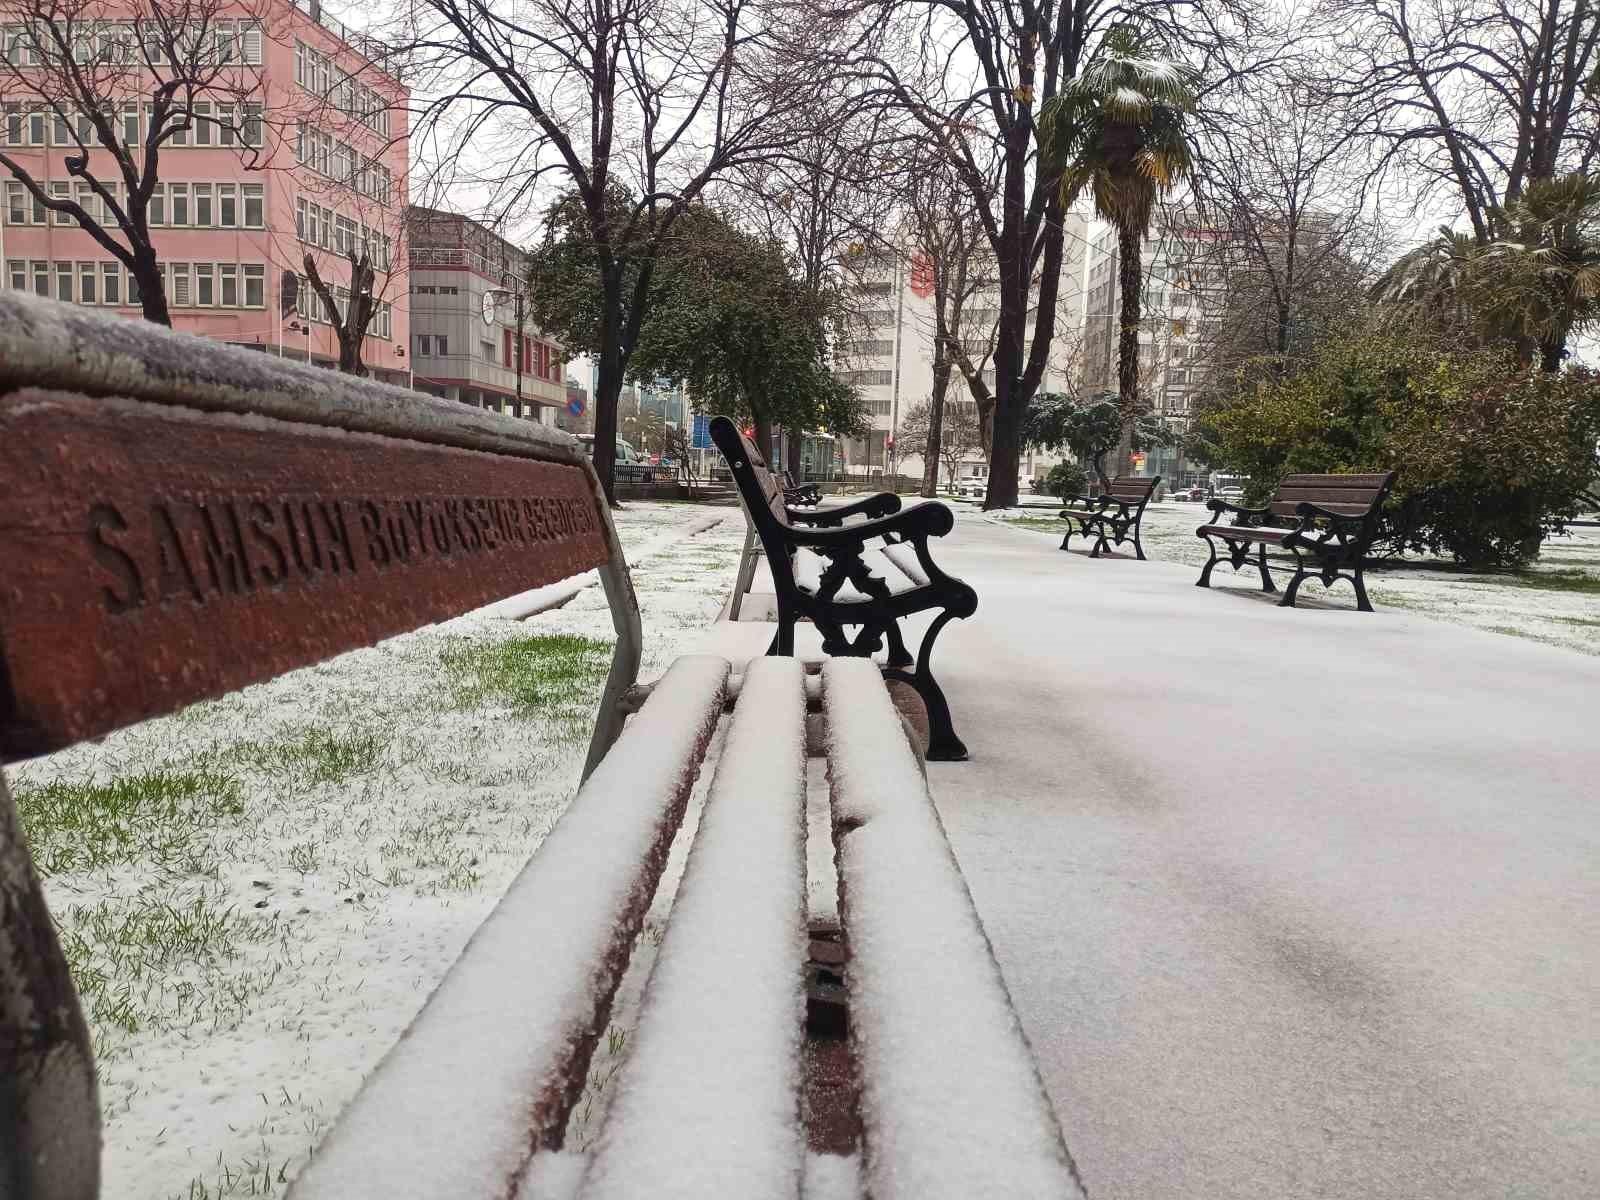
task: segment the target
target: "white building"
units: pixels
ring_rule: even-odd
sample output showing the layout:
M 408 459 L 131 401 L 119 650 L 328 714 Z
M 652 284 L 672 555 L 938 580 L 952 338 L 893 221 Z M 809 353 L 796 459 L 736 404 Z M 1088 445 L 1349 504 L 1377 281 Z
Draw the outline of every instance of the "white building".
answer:
M 868 438 L 845 441 L 846 473 L 853 475 L 899 474 L 916 478 L 924 472 L 921 458 L 896 455 L 894 437 L 908 411 L 931 398 L 935 325 L 931 280 L 917 266 L 917 255 L 908 249 L 857 283 L 857 314 L 849 339 L 837 348 L 838 375 L 858 385 L 874 426 Z M 1040 391 L 1059 389 L 1075 382 L 1079 361 L 1084 302 L 1084 277 L 1087 221 L 1079 215 L 1068 215 L 1064 257 L 1058 289 L 1056 330 L 1049 363 Z M 999 313 L 998 292 L 993 286 L 979 290 L 963 307 L 963 330 L 969 354 L 975 359 L 991 358 L 985 375 L 991 390 L 995 383 L 990 349 Z M 1026 477 L 1042 476 L 1061 456 L 1047 452 L 1025 451 L 1021 473 Z M 959 370 L 953 372 L 945 403 L 975 405 Z M 961 464 L 961 477 L 983 477 L 988 468 L 977 451 Z

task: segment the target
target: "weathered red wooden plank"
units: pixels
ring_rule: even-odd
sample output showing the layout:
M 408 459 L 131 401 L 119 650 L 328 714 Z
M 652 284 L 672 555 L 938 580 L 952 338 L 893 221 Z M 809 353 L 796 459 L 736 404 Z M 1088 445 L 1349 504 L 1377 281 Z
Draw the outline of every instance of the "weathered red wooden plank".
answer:
M 20 391 L 0 401 L 0 758 L 46 752 L 469 610 L 518 591 L 563 579 L 608 560 L 602 519 L 584 467 L 267 420 L 41 391 Z

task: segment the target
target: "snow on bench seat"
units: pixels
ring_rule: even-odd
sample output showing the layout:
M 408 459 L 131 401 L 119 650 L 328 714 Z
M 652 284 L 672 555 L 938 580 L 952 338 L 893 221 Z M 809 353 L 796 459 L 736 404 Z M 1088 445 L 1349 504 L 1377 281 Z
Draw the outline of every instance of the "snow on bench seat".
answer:
M 1082 1197 L 1082 1188 L 990 947 L 895 709 L 870 661 L 834 658 L 823 667 L 834 832 L 840 878 L 841 910 L 849 945 L 850 1033 L 861 1082 L 864 1191 L 876 1200 L 971 1200 L 976 1197 Z
M 805 1149 L 798 1112 L 803 1001 L 801 965 L 805 958 L 805 699 L 803 666 L 792 658 L 766 658 L 750 664 L 644 998 L 638 1028 L 580 1195 L 583 1200 L 730 1197 L 746 1200 L 790 1200 L 800 1195 Z
M 593 1041 L 605 1025 L 612 997 L 655 890 L 704 752 L 723 710 L 729 667 L 723 659 L 695 656 L 674 663 L 468 946 L 397 1045 L 389 1052 L 297 1180 L 293 1200 L 498 1200 L 513 1194 L 519 1176 L 535 1149 L 559 1149 L 568 1113 L 582 1086 Z

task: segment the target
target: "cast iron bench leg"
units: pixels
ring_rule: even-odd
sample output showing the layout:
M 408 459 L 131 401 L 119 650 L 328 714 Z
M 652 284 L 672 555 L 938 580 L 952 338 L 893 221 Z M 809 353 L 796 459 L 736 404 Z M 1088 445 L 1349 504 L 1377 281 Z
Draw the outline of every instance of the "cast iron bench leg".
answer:
M 1201 535 L 1208 544 L 1209 554 L 1208 560 L 1204 565 L 1196 586 L 1208 588 L 1212 571 L 1219 561 L 1216 542 L 1210 534 Z
M 1266 556 L 1266 543 L 1260 543 L 1257 559 L 1258 567 L 1261 576 L 1263 591 L 1267 593 L 1275 593 L 1277 589 L 1273 582 L 1269 572 Z
M 955 733 L 947 701 L 931 670 L 930 661 L 934 642 L 945 625 L 954 618 L 953 614 L 944 611 L 933 621 L 924 637 L 920 647 L 915 673 L 892 667 L 883 671 L 884 678 L 902 681 L 914 688 L 923 701 L 929 719 L 929 745 L 926 757 L 929 761 L 966 761 L 969 753 L 963 741 Z
M 1372 612 L 1374 610 L 1368 598 L 1364 584 L 1362 567 L 1358 564 L 1351 578 L 1357 597 L 1359 611 Z

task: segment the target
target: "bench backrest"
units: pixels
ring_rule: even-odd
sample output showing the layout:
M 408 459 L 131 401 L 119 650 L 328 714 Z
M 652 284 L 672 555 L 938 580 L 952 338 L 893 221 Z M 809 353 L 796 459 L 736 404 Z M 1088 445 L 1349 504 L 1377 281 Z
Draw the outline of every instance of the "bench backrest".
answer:
M 0 762 L 41 754 L 598 567 L 619 635 L 587 774 L 621 728 L 620 696 L 636 679 L 640 653 L 637 606 L 605 501 L 589 461 L 572 438 L 528 422 L 13 292 L 0 293 L 0 476 L 6 509 L 0 530 Z M 75 1063 L 77 1107 L 46 1095 L 55 1131 L 30 1124 L 29 1095 L 1 1107 L 0 1179 L 9 1179 L 6 1151 L 54 1138 L 51 1159 L 97 1160 L 97 1117 L 86 1032 L 8 792 L 0 777 L 0 1078 L 35 1080 L 52 1061 Z M 33 1194 L 62 1194 L 40 1179 Z
M 1270 512 L 1276 517 L 1296 517 L 1299 503 L 1310 502 L 1343 516 L 1374 518 L 1394 479 L 1394 472 L 1358 474 L 1300 474 L 1284 476 L 1269 503 Z
M 760 452 L 729 418 L 719 415 L 710 421 L 710 435 L 727 463 L 748 517 L 760 539 L 780 597 L 795 590 L 791 558 L 793 547 L 786 534 L 789 529 L 788 512 L 781 482 L 768 467 Z
M 1109 495 L 1128 504 L 1141 507 L 1148 502 L 1160 480 L 1160 476 L 1147 477 L 1137 476 L 1118 476 L 1112 480 L 1109 487 L 1102 494 Z

